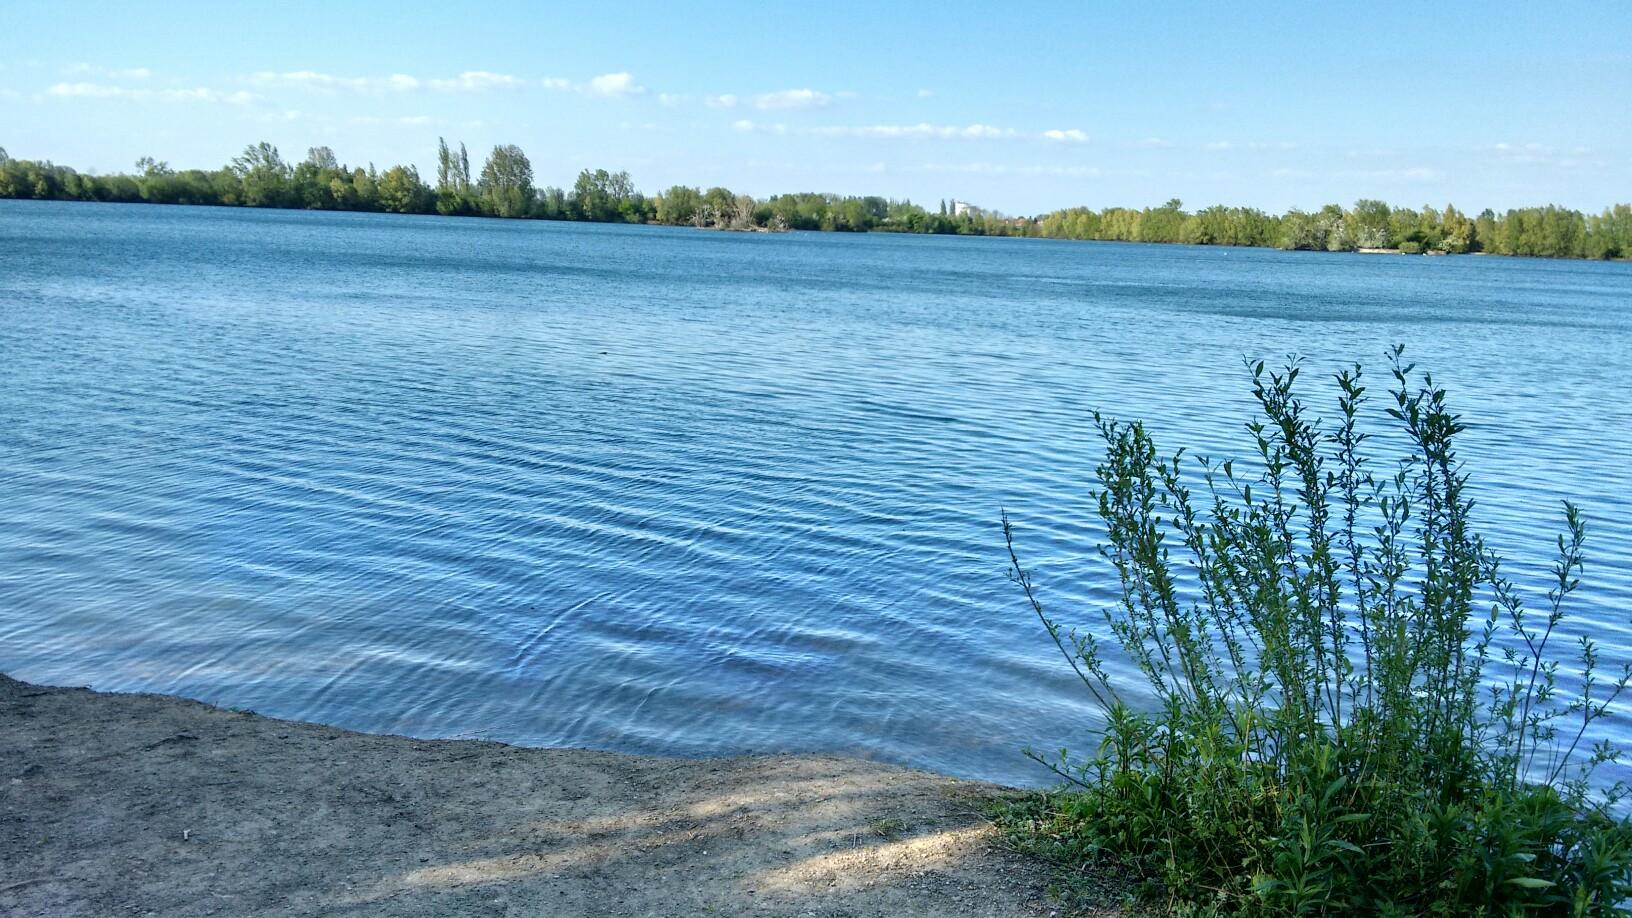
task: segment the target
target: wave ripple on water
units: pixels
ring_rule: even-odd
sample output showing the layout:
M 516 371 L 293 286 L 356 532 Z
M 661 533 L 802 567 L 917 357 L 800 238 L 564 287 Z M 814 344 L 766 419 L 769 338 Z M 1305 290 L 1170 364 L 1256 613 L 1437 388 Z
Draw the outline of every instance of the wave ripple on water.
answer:
M 0 201 L 0 430 L 0 668 L 28 680 L 169 693 L 356 729 L 688 755 L 827 749 L 1019 784 L 1047 780 L 1017 750 L 1072 742 L 1095 715 L 1006 579 L 998 512 L 1007 507 L 1053 607 L 1086 624 L 1113 594 L 1094 553 L 1092 409 L 1147 419 L 1165 447 L 1244 456 L 1250 400 L 1240 356 L 1303 353 L 1315 377 L 1362 358 L 1381 376 L 1381 353 L 1396 340 L 1445 381 L 1473 427 L 1464 446 L 1480 489 L 1480 520 L 1522 584 L 1540 591 L 1563 497 L 1581 502 L 1592 530 L 1581 618 L 1614 656 L 1632 656 L 1632 476 L 1623 460 L 1632 442 L 1632 266 L 1488 259 L 1378 259 L 1264 251 L 877 236 L 703 234 L 691 230 Z

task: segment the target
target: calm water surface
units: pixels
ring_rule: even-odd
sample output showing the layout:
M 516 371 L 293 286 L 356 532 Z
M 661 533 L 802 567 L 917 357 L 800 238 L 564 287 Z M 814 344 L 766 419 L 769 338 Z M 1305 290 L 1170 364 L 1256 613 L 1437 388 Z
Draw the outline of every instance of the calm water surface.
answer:
M 1353 359 L 1374 364 L 1395 340 L 1444 379 L 1472 427 L 1464 447 L 1480 488 L 1480 520 L 1522 584 L 1538 587 L 1564 497 L 1586 507 L 1591 551 L 1579 613 L 1612 656 L 1632 656 L 1632 265 L 1477 258 L 1375 258 L 1252 250 L 889 236 L 715 234 L 683 230 L 358 215 L 0 201 L 0 669 L 30 680 L 171 693 L 355 729 L 687 755 L 826 749 L 1020 784 L 1046 780 L 1017 750 L 1071 741 L 1095 715 L 1006 577 L 998 512 L 1007 506 L 1054 610 L 1088 623 L 1114 587 L 1094 561 L 1092 409 L 1148 419 L 1163 445 L 1244 457 L 1250 400 L 1240 356 L 1304 354 L 1312 382 Z

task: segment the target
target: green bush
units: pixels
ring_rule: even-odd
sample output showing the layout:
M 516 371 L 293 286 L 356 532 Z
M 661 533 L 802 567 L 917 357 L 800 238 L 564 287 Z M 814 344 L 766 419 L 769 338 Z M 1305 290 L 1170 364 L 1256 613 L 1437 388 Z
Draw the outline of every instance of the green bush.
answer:
M 1087 756 L 1030 754 L 1070 782 L 1063 790 L 1010 809 L 1005 820 L 1029 843 L 1080 866 L 1100 863 L 1143 876 L 1147 893 L 1184 910 L 1286 914 L 1325 912 L 1401 914 L 1619 914 L 1632 894 L 1632 827 L 1616 813 L 1625 789 L 1592 781 L 1594 768 L 1619 756 L 1610 743 L 1582 744 L 1632 678 L 1626 667 L 1606 678 L 1593 640 L 1580 636 L 1563 660 L 1565 603 L 1578 586 L 1585 530 L 1577 509 L 1568 503 L 1551 586 L 1540 611 L 1530 612 L 1473 526 L 1467 480 L 1452 443 L 1465 428 L 1430 375 L 1417 376 L 1395 348 L 1387 415 L 1406 447 L 1385 473 L 1375 470 L 1362 416 L 1367 400 L 1360 367 L 1338 374 L 1337 421 L 1316 420 L 1295 390 L 1299 365 L 1266 374 L 1263 363 L 1249 367 L 1262 417 L 1248 425 L 1258 453 L 1250 476 L 1231 464 L 1160 457 L 1143 425 L 1094 417 L 1107 448 L 1095 497 L 1109 537 L 1101 551 L 1118 573 L 1120 599 L 1104 613 L 1103 637 L 1066 629 L 1044 610 L 1037 585 L 1020 563 L 1010 519 L 1003 516 L 1014 580 L 1106 717 Z M 1142 675 L 1144 703 L 1126 702 L 1103 664 L 1114 651 Z

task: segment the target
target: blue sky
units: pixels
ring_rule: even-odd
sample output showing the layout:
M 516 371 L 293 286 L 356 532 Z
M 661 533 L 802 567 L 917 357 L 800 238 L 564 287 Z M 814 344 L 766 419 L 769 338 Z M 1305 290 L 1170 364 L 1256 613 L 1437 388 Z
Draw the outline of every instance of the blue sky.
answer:
M 100 172 L 124 169 L 146 154 L 180 167 L 221 165 L 251 140 L 272 140 L 292 159 L 321 143 L 351 164 L 412 162 L 433 178 L 437 136 L 466 142 L 476 162 L 496 143 L 517 143 L 530 155 L 539 184 L 568 185 L 580 167 L 626 168 L 648 193 L 675 183 L 726 186 L 758 195 L 799 190 L 879 194 L 930 203 L 953 197 L 1019 214 L 1078 204 L 1241 203 L 1277 210 L 1377 196 L 1398 204 L 1453 203 L 1469 209 L 1552 202 L 1589 209 L 1632 198 L 1632 3 L 1421 4 L 961 3 L 466 4 L 356 3 L 0 3 L 0 142 L 13 156 L 48 159 Z

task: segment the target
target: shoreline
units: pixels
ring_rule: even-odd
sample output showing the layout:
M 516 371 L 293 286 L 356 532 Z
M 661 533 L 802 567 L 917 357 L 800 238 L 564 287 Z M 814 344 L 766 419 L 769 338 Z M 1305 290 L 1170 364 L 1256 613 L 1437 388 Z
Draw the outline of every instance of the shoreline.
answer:
M 1051 913 L 1045 867 L 1004 850 L 981 812 L 984 802 L 1011 789 L 828 754 L 713 759 L 679 759 L 568 749 L 531 749 L 478 740 L 426 740 L 374 735 L 235 712 L 180 698 L 34 685 L 0 675 L 0 839 L 0 914 L 229 915 L 645 914 L 1030 915 Z
M 1457 253 L 1435 250 L 1410 253 L 1397 249 L 1347 249 L 1333 250 L 1230 243 L 1088 238 L 1008 233 L 928 233 L 887 226 L 881 226 L 865 230 L 822 230 L 760 227 L 737 229 L 727 227 L 655 222 L 611 221 L 528 217 L 506 217 L 482 214 L 448 214 L 209 203 L 185 203 L 142 201 L 109 201 L 59 197 L 45 198 L 0 196 L 0 200 L 143 207 L 208 208 L 224 210 L 297 213 L 359 214 L 390 217 L 608 226 L 650 227 L 665 229 L 704 230 L 714 232 L 788 234 L 801 232 L 828 235 L 858 235 L 881 234 L 890 236 L 1037 240 L 1050 242 L 1180 247 L 1214 249 L 1245 249 L 1282 252 L 1306 252 L 1325 255 L 1364 255 L 1387 254 L 1447 257 L 1482 256 L 1523 261 L 1553 261 L 1595 263 L 1632 263 L 1632 255 L 1599 258 L 1567 255 L 1523 255 L 1477 250 Z

